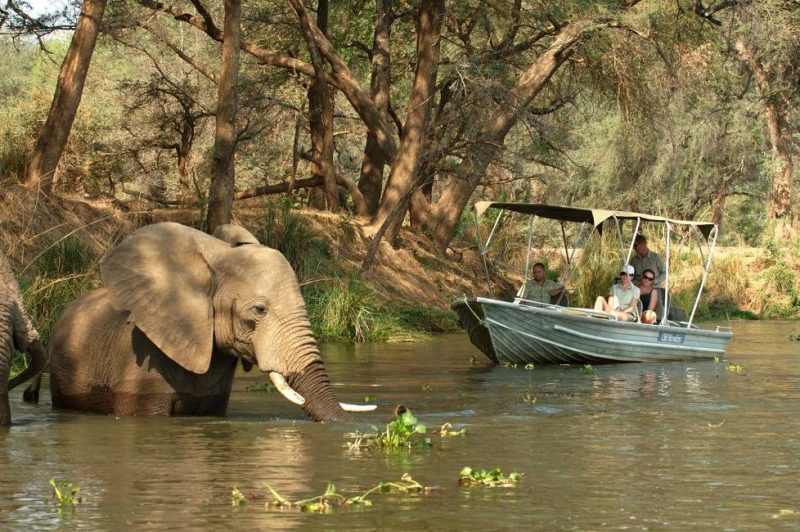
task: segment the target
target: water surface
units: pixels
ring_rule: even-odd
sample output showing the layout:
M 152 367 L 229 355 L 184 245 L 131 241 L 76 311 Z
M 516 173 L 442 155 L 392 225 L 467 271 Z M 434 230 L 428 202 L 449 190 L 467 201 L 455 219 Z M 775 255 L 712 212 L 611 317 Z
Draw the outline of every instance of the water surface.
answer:
M 46 392 L 39 407 L 23 404 L 18 390 L 12 392 L 13 426 L 0 434 L 0 528 L 59 528 L 120 529 L 124 527 L 192 528 L 459 529 L 518 527 L 549 529 L 687 529 L 800 529 L 800 342 L 788 338 L 800 332 L 799 322 L 736 322 L 727 359 L 742 366 L 742 373 L 726 371 L 726 361 L 599 366 L 594 374 L 581 373 L 577 367 L 537 367 L 533 370 L 490 367 L 463 335 L 445 335 L 426 343 L 358 346 L 323 345 L 328 370 L 341 400 L 359 402 L 371 395 L 381 408 L 355 424 L 316 424 L 305 420 L 301 411 L 275 394 L 247 391 L 247 387 L 266 381 L 257 371 L 237 376 L 227 418 L 121 418 L 53 412 Z M 376 494 L 371 507 L 339 510 L 326 516 L 264 509 L 262 502 L 231 508 L 231 486 L 264 499 L 262 484 L 267 483 L 292 500 L 320 495 L 330 481 L 344 494 L 354 495 L 384 480 L 398 480 L 404 472 L 436 490 L 425 495 Z M 431 431 L 446 422 L 469 431 L 465 437 L 443 439 L 432 435 L 433 447 L 409 452 L 349 451 L 346 434 L 386 422 L 396 402 L 407 403 Z M 517 488 L 460 488 L 456 480 L 464 465 L 525 473 Z M 84 502 L 73 512 L 59 513 L 52 507 L 49 478 L 64 478 L 80 487 Z

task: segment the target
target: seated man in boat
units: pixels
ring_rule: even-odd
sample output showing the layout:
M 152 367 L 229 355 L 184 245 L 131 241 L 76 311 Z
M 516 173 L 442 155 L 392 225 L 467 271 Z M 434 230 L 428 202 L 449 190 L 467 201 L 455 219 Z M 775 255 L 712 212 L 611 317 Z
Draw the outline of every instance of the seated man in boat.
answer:
M 632 279 L 634 271 L 633 265 L 625 264 L 620 271 L 620 283 L 612 285 L 607 299 L 601 296 L 597 297 L 594 307 L 595 310 L 603 311 L 611 313 L 615 315 L 618 321 L 636 321 L 638 318 L 638 308 L 640 293 L 639 288 L 633 284 Z
M 532 267 L 533 279 L 528 280 L 522 287 L 520 297 L 526 300 L 533 301 L 545 304 L 550 304 L 553 298 L 559 296 L 564 290 L 563 286 L 551 280 L 546 277 L 545 268 L 544 263 L 538 262 Z

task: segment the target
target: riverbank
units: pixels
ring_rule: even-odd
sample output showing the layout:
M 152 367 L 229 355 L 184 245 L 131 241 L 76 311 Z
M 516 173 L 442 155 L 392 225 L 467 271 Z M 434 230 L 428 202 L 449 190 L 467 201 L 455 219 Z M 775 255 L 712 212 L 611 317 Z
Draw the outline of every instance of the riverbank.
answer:
M 359 270 L 368 242 L 359 219 L 294 207 L 285 200 L 255 199 L 237 203 L 233 220 L 247 228 L 265 244 L 281 250 L 297 272 L 315 331 L 320 341 L 371 342 L 418 340 L 430 333 L 458 330 L 448 306 L 458 294 L 486 294 L 510 298 L 521 281 L 520 267 L 495 268 L 491 285 L 486 281 L 476 248 L 468 235 L 454 243 L 445 256 L 435 250 L 425 238 L 406 229 L 400 233 L 401 246 L 396 250 L 383 241 L 373 267 L 363 274 Z M 142 204 L 126 204 L 69 197 L 54 199 L 41 197 L 35 202 L 26 201 L 23 188 L 7 187 L 0 196 L 0 247 L 11 261 L 38 329 L 46 339 L 53 321 L 65 304 L 100 284 L 98 264 L 107 249 L 140 226 L 161 221 L 173 221 L 200 227 L 200 210 L 153 210 Z M 800 314 L 800 242 L 792 241 L 759 248 L 723 248 L 718 251 L 698 314 L 701 319 L 750 318 L 792 318 Z M 673 256 L 673 301 L 690 311 L 703 268 L 696 257 Z M 549 263 L 553 270 L 559 270 L 556 258 Z

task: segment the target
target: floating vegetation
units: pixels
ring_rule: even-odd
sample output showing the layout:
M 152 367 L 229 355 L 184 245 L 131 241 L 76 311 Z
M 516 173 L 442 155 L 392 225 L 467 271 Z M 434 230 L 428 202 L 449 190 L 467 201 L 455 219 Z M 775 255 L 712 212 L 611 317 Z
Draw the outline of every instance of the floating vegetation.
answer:
M 714 363 L 719 363 L 720 361 L 720 359 L 718 355 L 715 355 L 713 358 Z
M 273 393 L 277 391 L 277 389 L 274 385 L 266 381 L 261 383 L 246 386 L 244 391 L 251 392 Z
M 744 370 L 743 366 L 737 363 L 728 363 L 726 366 L 726 372 L 741 374 Z
M 51 478 L 49 483 L 53 491 L 53 500 L 55 505 L 60 509 L 64 509 L 68 508 L 73 509 L 83 501 L 79 495 L 80 489 L 79 487 L 65 480 L 56 481 L 55 479 Z
M 508 368 L 517 368 L 517 364 L 504 361 L 500 363 L 501 367 Z
M 529 363 L 524 366 L 524 369 L 530 371 L 535 369 L 535 367 L 534 363 Z
M 281 495 L 267 483 L 265 487 L 271 498 L 265 504 L 265 509 L 282 509 L 313 513 L 328 513 L 338 508 L 352 506 L 371 506 L 372 502 L 368 497 L 378 492 L 383 493 L 397 492 L 402 493 L 423 493 L 432 491 L 437 488 L 425 486 L 414 480 L 407 472 L 397 481 L 381 482 L 369 489 L 358 495 L 349 497 L 338 492 L 334 484 L 330 483 L 323 494 L 303 500 L 291 501 Z M 236 493 L 242 494 L 234 487 L 234 497 Z
M 432 386 L 428 384 L 423 384 L 421 387 L 422 391 L 428 392 L 433 390 Z
M 716 424 L 709 423 L 707 424 L 709 428 L 719 428 L 725 423 L 725 419 L 723 419 L 720 423 Z
M 586 364 L 579 368 L 579 370 L 581 374 L 589 375 L 593 375 L 596 373 L 596 369 L 590 364 Z
M 374 401 L 375 400 L 374 396 L 370 395 L 366 395 L 364 398 L 364 402 L 366 403 L 370 403 Z
M 789 336 L 789 340 L 792 341 L 800 341 L 800 333 L 796 334 L 790 334 Z
M 523 474 L 516 472 L 512 472 L 506 475 L 498 468 L 488 471 L 482 469 L 476 470 L 466 465 L 460 472 L 459 481 L 459 485 L 467 487 L 475 486 L 486 487 L 515 487 L 522 475 Z
M 468 430 L 465 427 L 460 430 L 454 430 L 450 423 L 444 423 L 439 432 L 440 437 L 447 437 L 464 436 Z
M 470 358 L 470 364 L 473 366 L 478 364 L 478 357 L 475 355 L 471 355 Z
M 531 395 L 530 393 L 526 393 L 522 398 L 525 403 L 532 405 L 536 403 L 537 399 L 536 397 Z
M 248 498 L 237 488 L 233 486 L 231 496 L 231 506 L 236 507 L 242 506 L 247 504 Z
M 354 442 L 347 442 L 348 449 L 355 450 L 374 448 L 389 449 L 411 449 L 415 443 L 424 448 L 432 446 L 430 438 L 423 437 L 427 432 L 425 425 L 418 422 L 416 417 L 407 409 L 386 425 L 385 430 L 379 432 L 377 427 L 373 426 L 373 432 L 364 434 L 356 433 Z

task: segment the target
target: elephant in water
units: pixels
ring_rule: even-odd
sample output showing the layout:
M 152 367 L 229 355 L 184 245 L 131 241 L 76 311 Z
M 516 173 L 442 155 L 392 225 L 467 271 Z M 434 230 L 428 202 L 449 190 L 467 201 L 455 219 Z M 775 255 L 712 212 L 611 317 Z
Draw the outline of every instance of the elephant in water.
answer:
M 33 326 L 24 306 L 19 288 L 12 272 L 4 256 L 0 252 L 0 426 L 10 425 L 11 420 L 8 393 L 13 388 L 38 375 L 46 365 L 46 355 L 37 332 Z M 9 378 L 11 363 L 15 354 L 15 350 L 26 352 L 31 356 L 31 364 L 21 373 L 9 382 Z
M 348 411 L 371 410 L 375 406 L 347 405 L 336 400 L 316 343 L 294 271 L 279 251 L 260 245 L 254 236 L 242 228 L 227 226 L 218 231 L 218 238 L 176 223 L 161 223 L 138 229 L 107 254 L 100 269 L 104 286 L 70 303 L 55 323 L 49 344 L 52 401 L 53 407 L 118 415 L 225 415 L 238 360 L 248 371 L 254 364 L 265 373 L 286 398 L 300 405 L 309 417 L 315 420 L 350 419 Z

